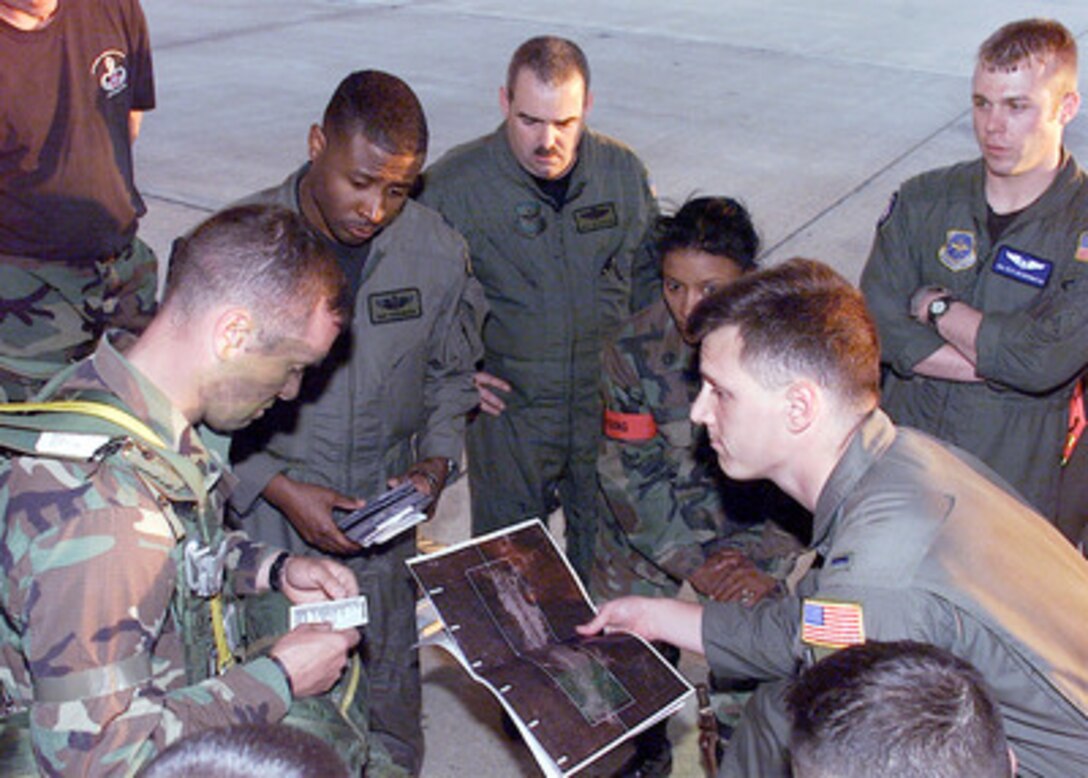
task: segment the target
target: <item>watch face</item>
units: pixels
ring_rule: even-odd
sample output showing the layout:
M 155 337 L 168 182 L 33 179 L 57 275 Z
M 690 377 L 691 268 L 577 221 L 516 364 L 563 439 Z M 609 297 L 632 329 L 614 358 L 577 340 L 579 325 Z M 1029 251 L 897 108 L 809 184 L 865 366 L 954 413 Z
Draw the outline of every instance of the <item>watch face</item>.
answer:
M 927 309 L 927 314 L 928 322 L 932 325 L 942 316 L 947 312 L 952 302 L 951 297 L 943 296 L 935 299 L 930 302 Z

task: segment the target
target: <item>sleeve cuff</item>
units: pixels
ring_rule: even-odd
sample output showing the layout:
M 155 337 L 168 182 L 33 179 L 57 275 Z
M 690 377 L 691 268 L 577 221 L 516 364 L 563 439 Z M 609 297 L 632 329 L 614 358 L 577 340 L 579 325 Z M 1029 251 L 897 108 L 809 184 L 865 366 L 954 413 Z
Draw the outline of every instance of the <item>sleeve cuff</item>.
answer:
M 264 489 L 275 475 L 286 470 L 284 463 L 266 454 L 255 454 L 232 468 L 238 481 L 231 495 L 231 507 L 243 519 L 247 518 Z
M 254 679 L 270 689 L 282 705 L 284 716 L 293 699 L 290 682 L 281 663 L 270 657 L 261 657 L 244 664 L 240 667 Z

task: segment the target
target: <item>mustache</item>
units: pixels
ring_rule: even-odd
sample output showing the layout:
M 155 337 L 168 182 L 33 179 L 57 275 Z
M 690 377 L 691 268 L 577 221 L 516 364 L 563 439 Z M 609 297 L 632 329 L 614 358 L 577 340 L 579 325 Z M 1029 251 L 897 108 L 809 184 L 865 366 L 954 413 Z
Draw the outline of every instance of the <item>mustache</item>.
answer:
M 548 148 L 548 147 L 539 146 L 534 149 L 534 156 L 547 157 L 559 156 L 559 150 L 555 147 Z

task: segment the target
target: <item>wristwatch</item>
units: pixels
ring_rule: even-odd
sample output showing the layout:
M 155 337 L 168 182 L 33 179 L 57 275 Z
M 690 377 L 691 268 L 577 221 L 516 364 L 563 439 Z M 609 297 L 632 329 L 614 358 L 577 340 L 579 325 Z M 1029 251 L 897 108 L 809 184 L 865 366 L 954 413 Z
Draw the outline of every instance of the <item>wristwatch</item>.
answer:
M 936 327 L 939 319 L 947 313 L 955 299 L 951 294 L 943 294 L 930 301 L 927 307 L 927 321 L 930 326 Z

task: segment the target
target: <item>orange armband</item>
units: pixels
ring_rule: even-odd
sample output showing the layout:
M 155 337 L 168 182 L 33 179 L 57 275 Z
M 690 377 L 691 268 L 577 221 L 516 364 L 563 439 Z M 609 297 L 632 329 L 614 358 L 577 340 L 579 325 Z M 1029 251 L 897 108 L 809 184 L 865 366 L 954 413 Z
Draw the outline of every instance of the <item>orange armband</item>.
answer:
M 636 414 L 623 413 L 606 409 L 604 415 L 604 433 L 606 437 L 617 440 L 628 441 L 643 441 L 652 439 L 656 435 L 657 429 L 654 418 L 650 413 Z

